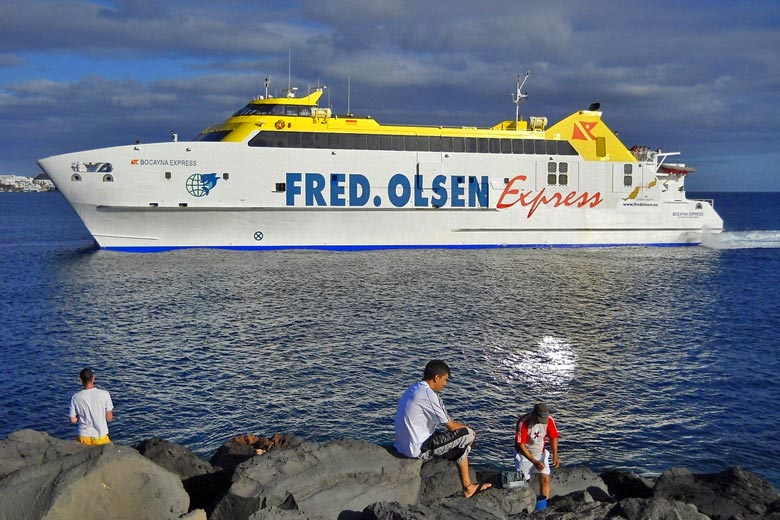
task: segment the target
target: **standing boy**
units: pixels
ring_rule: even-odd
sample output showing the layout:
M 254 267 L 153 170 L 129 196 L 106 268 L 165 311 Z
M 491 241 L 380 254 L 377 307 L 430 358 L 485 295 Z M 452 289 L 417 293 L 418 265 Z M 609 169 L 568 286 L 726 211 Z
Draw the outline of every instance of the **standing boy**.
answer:
M 77 438 L 78 442 L 88 445 L 95 445 L 106 444 L 111 442 L 108 436 L 109 431 L 107 423 L 113 420 L 113 404 L 109 392 L 95 387 L 95 376 L 91 368 L 83 368 L 79 376 L 83 389 L 72 396 L 70 403 L 69 417 L 71 423 L 78 424 L 78 431 Z
M 515 463 L 517 471 L 521 472 L 526 481 L 530 480 L 531 474 L 539 474 L 541 502 L 550 497 L 550 470 L 549 453 L 545 446 L 545 440 L 549 438 L 553 459 L 553 466 L 558 468 L 560 464 L 558 453 L 558 442 L 559 434 L 552 416 L 550 416 L 548 407 L 544 402 L 534 405 L 532 412 L 519 418 L 516 425 L 515 448 L 516 452 Z

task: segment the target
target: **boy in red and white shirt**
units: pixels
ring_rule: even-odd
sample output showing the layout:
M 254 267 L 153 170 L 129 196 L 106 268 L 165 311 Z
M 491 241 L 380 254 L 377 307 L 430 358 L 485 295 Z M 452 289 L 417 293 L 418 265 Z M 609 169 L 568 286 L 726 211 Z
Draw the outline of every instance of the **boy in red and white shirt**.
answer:
M 545 446 L 545 440 L 549 438 L 553 459 L 553 466 L 558 468 L 560 464 L 558 453 L 558 443 L 559 433 L 556 427 L 554 419 L 550 416 L 548 406 L 542 402 L 535 405 L 531 413 L 520 417 L 517 422 L 515 440 L 515 464 L 517 471 L 521 472 L 526 481 L 530 480 L 531 474 L 538 474 L 540 482 L 540 494 L 549 499 L 550 493 L 550 474 L 549 453 Z

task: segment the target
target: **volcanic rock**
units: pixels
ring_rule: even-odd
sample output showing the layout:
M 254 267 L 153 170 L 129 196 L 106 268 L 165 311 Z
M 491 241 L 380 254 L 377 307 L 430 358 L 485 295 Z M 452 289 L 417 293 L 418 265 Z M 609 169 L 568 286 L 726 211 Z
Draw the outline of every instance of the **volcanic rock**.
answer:
M 272 451 L 261 456 L 256 456 L 237 466 L 229 493 L 218 503 L 211 520 L 243 520 L 264 509 L 271 508 L 300 511 L 309 515 L 319 515 L 328 518 L 336 518 L 346 511 L 358 512 L 371 503 L 384 501 L 411 504 L 417 501 L 420 488 L 420 460 L 396 458 L 386 449 L 371 443 L 355 440 L 342 440 L 318 444 L 305 442 L 296 447 Z
M 44 518 L 54 520 L 126 518 L 157 520 L 176 519 L 187 513 L 189 499 L 178 477 L 143 457 L 130 447 L 109 444 L 78 450 L 70 454 L 23 466 L 0 480 L 0 519 Z M 42 439 L 42 450 L 52 444 Z

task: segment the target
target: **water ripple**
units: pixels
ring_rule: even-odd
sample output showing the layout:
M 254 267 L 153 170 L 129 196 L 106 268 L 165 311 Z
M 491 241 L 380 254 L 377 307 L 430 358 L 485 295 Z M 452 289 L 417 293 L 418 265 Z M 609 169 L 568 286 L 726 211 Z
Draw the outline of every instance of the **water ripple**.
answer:
M 502 465 L 510 458 L 515 419 L 539 400 L 549 401 L 561 430 L 561 461 L 651 473 L 683 464 L 699 471 L 718 471 L 736 461 L 780 483 L 780 436 L 775 424 L 780 415 L 776 332 L 780 327 L 780 304 L 774 292 L 780 281 L 780 256 L 776 249 L 643 248 L 572 250 L 396 251 L 348 253 L 294 252 L 263 253 L 187 250 L 151 255 L 134 255 L 28 243 L 20 249 L 4 249 L 0 267 L 1 365 L 0 436 L 23 427 L 34 427 L 63 438 L 74 435 L 65 415 L 69 395 L 77 389 L 76 373 L 84 364 L 95 367 L 99 385 L 111 390 L 117 410 L 112 436 L 125 444 L 160 435 L 208 456 L 231 434 L 291 432 L 313 440 L 356 437 L 384 443 L 392 441 L 394 408 L 405 387 L 419 379 L 428 359 L 445 358 L 454 372 L 443 397 L 452 416 L 477 428 L 476 463 Z

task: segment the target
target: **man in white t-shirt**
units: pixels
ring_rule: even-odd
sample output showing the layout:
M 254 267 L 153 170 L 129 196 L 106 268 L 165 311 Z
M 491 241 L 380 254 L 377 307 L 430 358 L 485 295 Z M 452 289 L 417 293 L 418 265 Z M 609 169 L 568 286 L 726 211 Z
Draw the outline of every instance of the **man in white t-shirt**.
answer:
M 88 445 L 97 445 L 110 443 L 108 427 L 107 423 L 113 420 L 113 404 L 109 392 L 95 387 L 95 376 L 91 368 L 86 368 L 81 371 L 79 377 L 84 389 L 72 396 L 70 403 L 69 417 L 71 423 L 78 424 L 78 431 L 77 438 L 78 442 Z
M 467 458 L 477 434 L 470 428 L 450 418 L 439 395 L 446 385 L 450 374 L 450 369 L 444 361 L 434 360 L 426 364 L 423 380 L 410 386 L 400 399 L 395 419 L 396 440 L 394 446 L 398 452 L 408 457 L 425 459 L 440 457 L 455 461 L 458 467 L 465 497 L 470 497 L 483 490 L 493 486 L 489 483 L 471 483 Z M 447 431 L 436 433 L 436 427 L 443 424 Z

